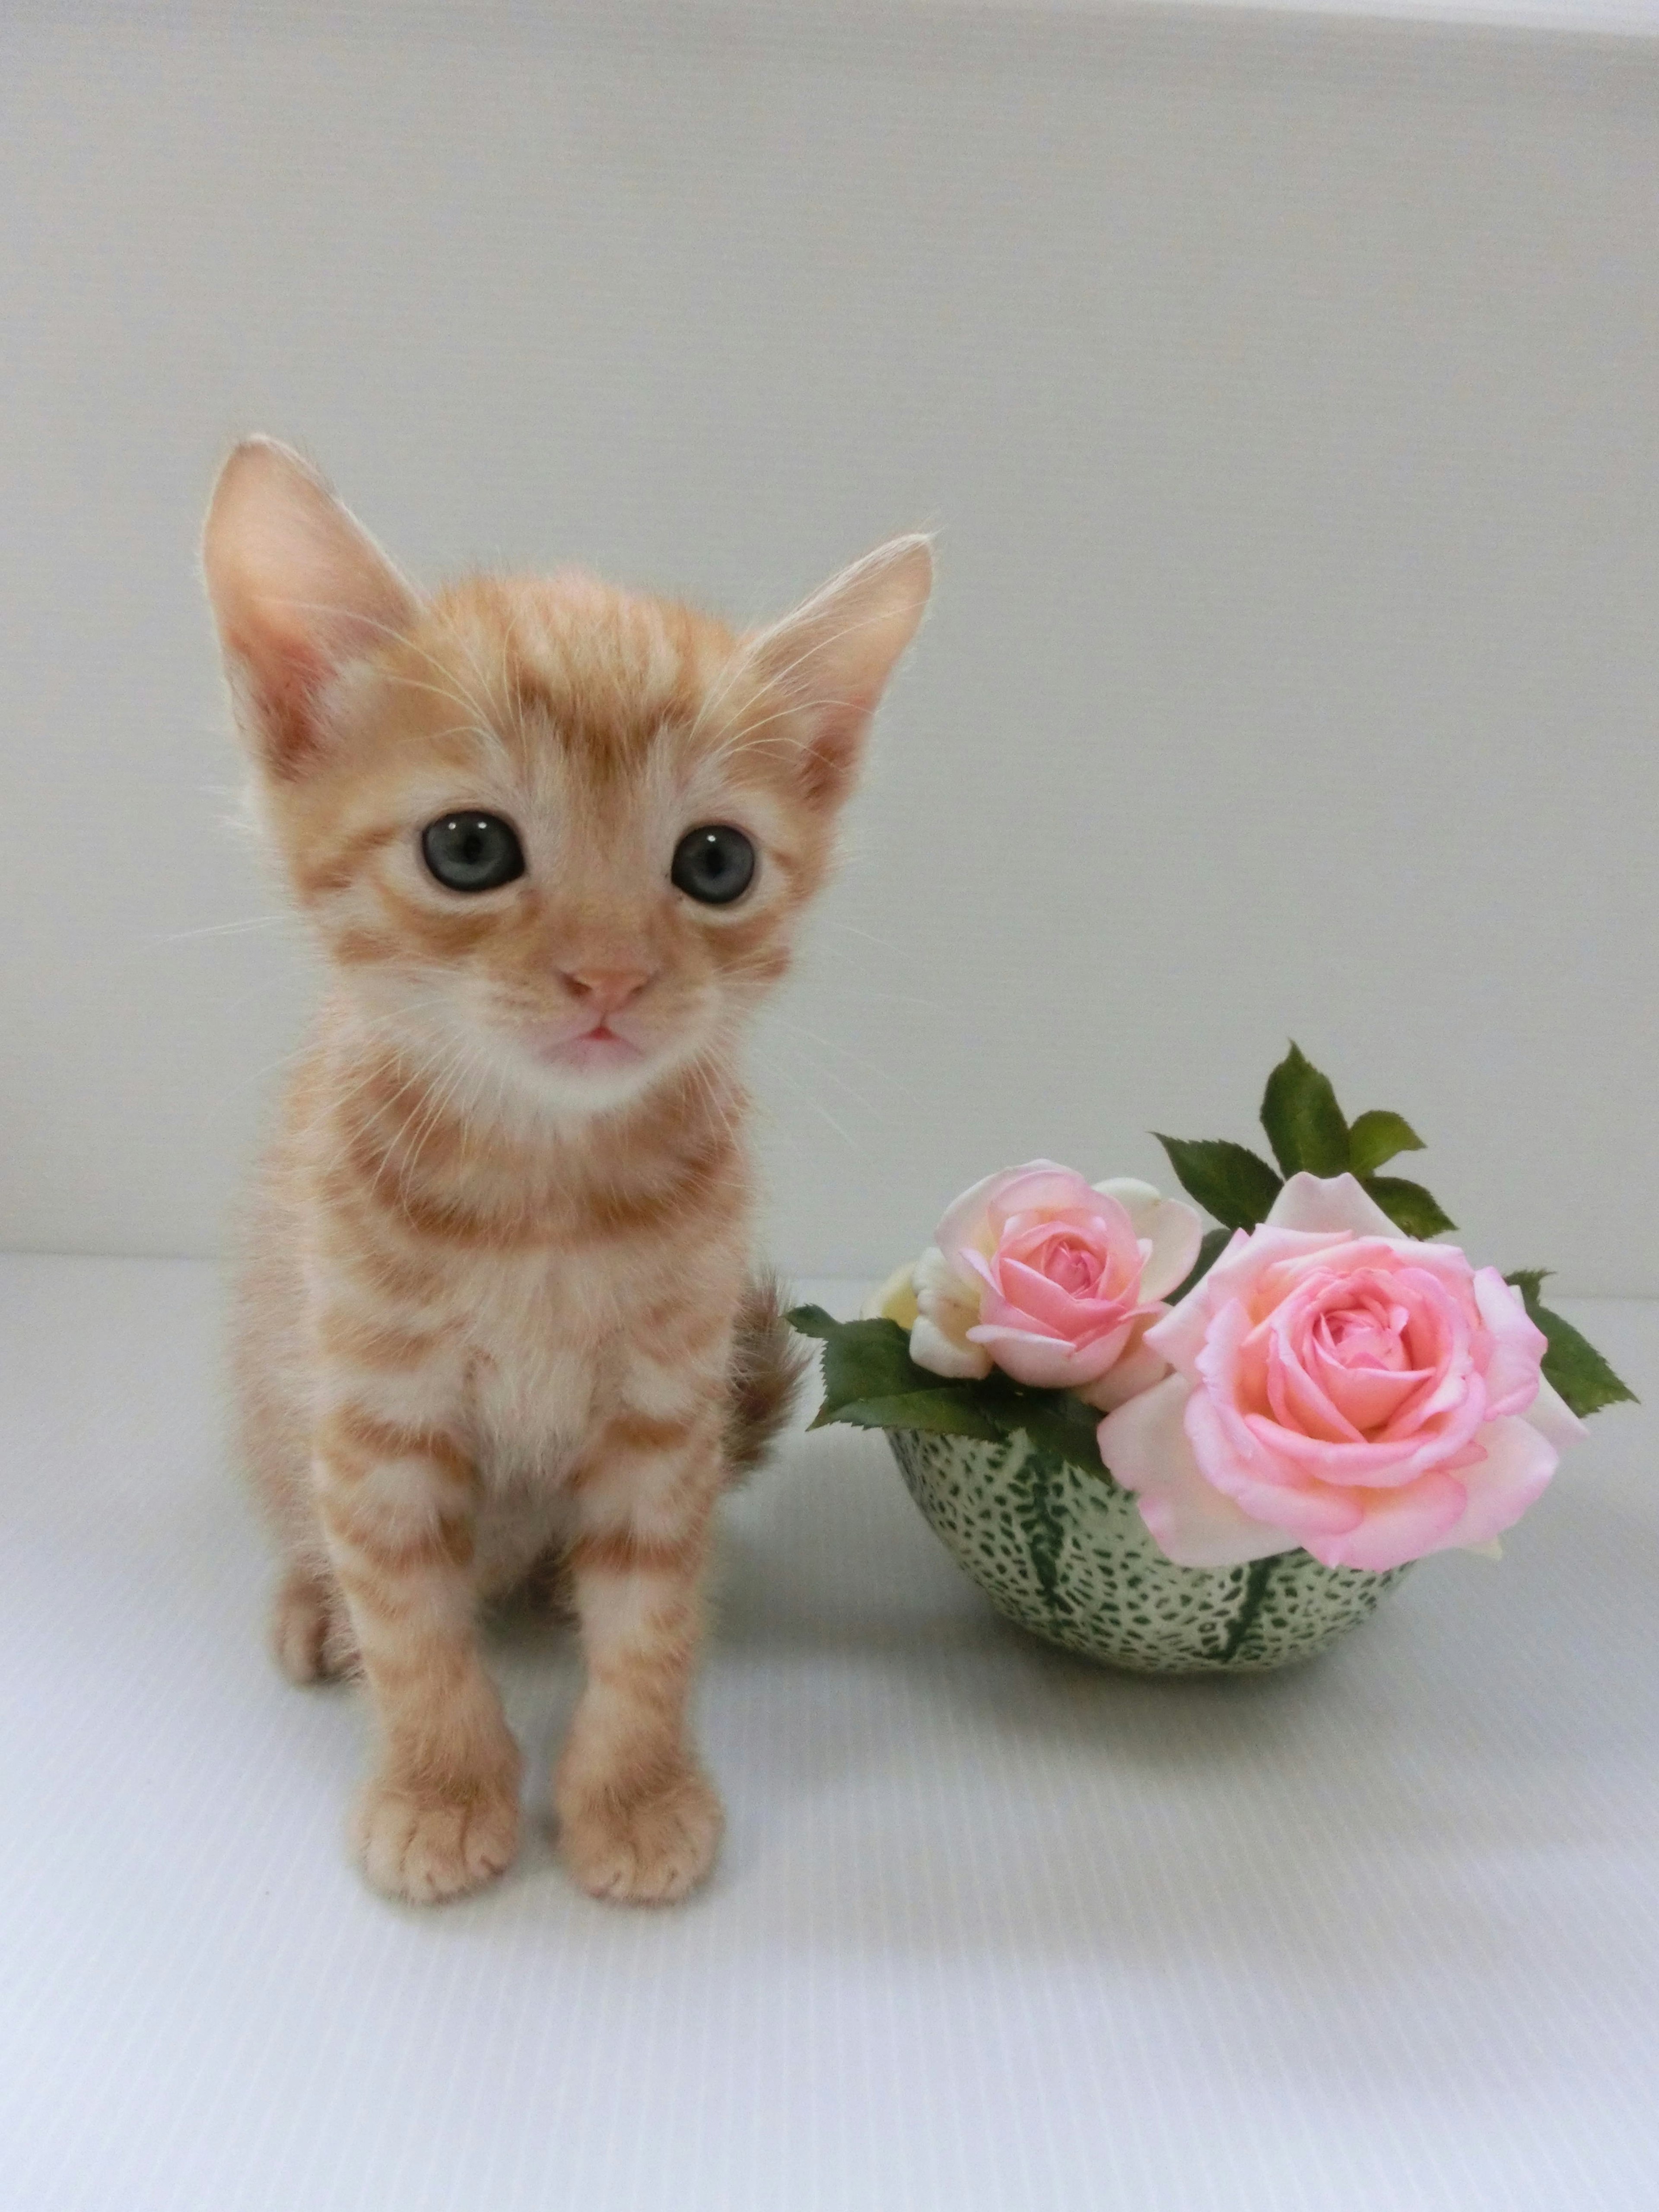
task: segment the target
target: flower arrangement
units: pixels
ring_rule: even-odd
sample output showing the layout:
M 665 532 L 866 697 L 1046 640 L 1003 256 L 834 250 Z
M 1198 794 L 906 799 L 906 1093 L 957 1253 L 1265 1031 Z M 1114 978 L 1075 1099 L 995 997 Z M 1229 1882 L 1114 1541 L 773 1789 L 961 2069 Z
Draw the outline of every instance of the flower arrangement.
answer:
M 1491 1549 L 1538 1497 L 1588 1415 L 1632 1394 L 1583 1335 L 1540 1302 L 1542 1269 L 1502 1275 L 1442 1239 L 1455 1226 L 1425 1188 L 1381 1169 L 1422 1141 L 1398 1113 L 1370 1110 L 1348 1123 L 1329 1080 L 1294 1046 L 1269 1077 L 1260 1115 L 1277 1166 L 1232 1140 L 1160 1139 L 1182 1188 L 1213 1219 L 1136 1180 L 1091 1184 L 1066 1167 L 1040 1160 L 986 1177 L 948 1207 L 930 1249 L 895 1272 L 855 1322 L 839 1325 L 817 1307 L 796 1310 L 793 1326 L 823 1342 L 824 1402 L 817 1419 L 886 1429 L 919 1502 L 975 1571 L 974 1543 L 963 1544 L 963 1498 L 975 1494 L 987 1588 L 1006 1598 L 1010 1534 L 1022 1539 L 1042 1603 L 1007 1606 L 1043 1632 L 1109 1657 L 1067 1595 L 1067 1561 L 1090 1568 L 1076 1528 L 1095 1507 L 1087 1486 L 1133 1504 L 1158 1567 L 1194 1571 L 1190 1611 L 1204 1573 L 1259 1607 L 1279 1561 L 1348 1625 L 1406 1565 L 1444 1548 Z M 1106 1557 L 1097 1537 L 1092 1573 L 1115 1572 L 1122 1601 L 1147 1584 L 1148 1563 Z M 1219 1648 L 1202 1638 L 1174 1664 L 1221 1664 Z

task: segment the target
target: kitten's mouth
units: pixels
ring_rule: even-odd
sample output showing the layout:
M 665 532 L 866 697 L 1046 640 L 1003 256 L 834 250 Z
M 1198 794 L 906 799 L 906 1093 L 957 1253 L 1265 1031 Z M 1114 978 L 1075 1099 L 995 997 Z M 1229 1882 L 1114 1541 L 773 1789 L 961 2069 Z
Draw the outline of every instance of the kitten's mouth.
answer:
M 532 1036 L 531 1048 L 540 1061 L 553 1066 L 587 1073 L 616 1071 L 637 1065 L 645 1056 L 641 1048 L 603 1020 L 581 1033 Z

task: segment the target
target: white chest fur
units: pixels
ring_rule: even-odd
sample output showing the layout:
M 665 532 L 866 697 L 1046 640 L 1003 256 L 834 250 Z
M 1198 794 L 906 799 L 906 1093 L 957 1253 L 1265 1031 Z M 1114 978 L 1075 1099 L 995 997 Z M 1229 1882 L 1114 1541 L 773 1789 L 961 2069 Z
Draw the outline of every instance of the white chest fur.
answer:
M 619 1332 L 623 1325 L 614 1288 L 604 1272 L 580 1255 L 543 1249 L 492 1257 L 468 1269 L 464 1324 L 471 1353 L 469 1368 L 485 1482 L 520 1479 L 532 1469 L 554 1482 L 578 1449 L 614 1384 Z

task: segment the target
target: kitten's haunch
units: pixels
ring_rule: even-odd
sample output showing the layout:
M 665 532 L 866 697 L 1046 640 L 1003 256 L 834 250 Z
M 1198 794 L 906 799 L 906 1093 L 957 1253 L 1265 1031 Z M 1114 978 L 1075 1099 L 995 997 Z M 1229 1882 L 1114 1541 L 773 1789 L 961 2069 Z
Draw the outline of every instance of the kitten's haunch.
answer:
M 560 1846 L 575 1877 L 595 1895 L 653 1902 L 683 1896 L 713 1863 L 722 1816 L 689 1739 L 687 1714 L 714 1503 L 787 1419 L 799 1371 L 769 1279 L 754 1275 L 739 1044 L 751 1010 L 787 969 L 793 927 L 830 866 L 835 818 L 855 778 L 871 714 L 924 609 L 932 576 L 926 540 L 894 540 L 771 628 L 746 636 L 681 606 L 619 592 L 583 575 L 471 579 L 428 598 L 414 590 L 296 454 L 262 439 L 235 449 L 216 486 L 204 539 L 205 572 L 264 825 L 327 963 L 329 983 L 251 1205 L 237 1307 L 235 1376 L 241 1447 L 283 1558 L 273 1640 L 295 1680 L 362 1671 L 379 1725 L 380 1759 L 359 1802 L 354 1832 L 370 1881 L 413 1901 L 456 1895 L 501 1872 L 517 1849 L 520 1761 L 475 1637 L 477 1603 L 558 1559 L 580 1624 L 586 1680 L 556 1774 Z

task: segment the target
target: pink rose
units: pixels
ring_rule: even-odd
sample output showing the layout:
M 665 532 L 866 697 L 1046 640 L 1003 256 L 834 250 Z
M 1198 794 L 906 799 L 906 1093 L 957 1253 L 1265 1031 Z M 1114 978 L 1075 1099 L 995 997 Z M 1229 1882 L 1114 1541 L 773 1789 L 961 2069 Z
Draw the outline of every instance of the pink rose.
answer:
M 1118 1481 L 1139 1493 L 1141 1516 L 1166 1555 L 1182 1565 L 1221 1566 L 1303 1547 L 1324 1564 L 1381 1571 L 1446 1547 L 1481 1546 L 1516 1522 L 1550 1480 L 1561 1449 L 1583 1429 L 1539 1371 L 1545 1343 L 1515 1292 L 1492 1268 L 1474 1269 L 1458 1249 L 1406 1239 L 1349 1175 L 1323 1180 L 1303 1173 L 1288 1180 L 1266 1222 L 1249 1235 L 1240 1231 L 1193 1293 L 1147 1333 L 1146 1346 L 1175 1370 L 1150 1390 L 1110 1413 L 1099 1429 L 1101 1453 Z
M 1168 1310 L 1160 1300 L 1191 1271 L 1202 1229 L 1192 1207 L 1162 1198 L 1151 1186 L 1126 1179 L 1091 1187 L 1077 1174 L 1048 1161 L 1037 1161 L 989 1176 L 956 1200 L 939 1224 L 938 1241 L 912 1271 L 917 1310 L 911 1330 L 911 1355 L 922 1367 L 952 1376 L 983 1376 L 994 1363 L 1021 1382 L 1038 1387 L 1075 1390 L 1099 1406 L 1113 1405 L 1165 1372 L 1164 1363 L 1140 1343 L 1149 1326 Z

